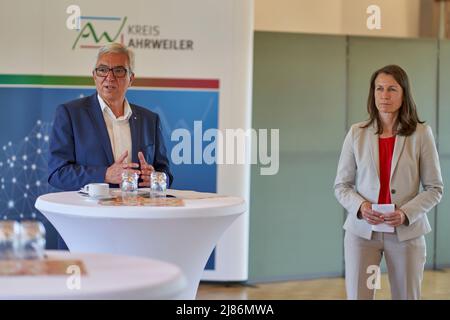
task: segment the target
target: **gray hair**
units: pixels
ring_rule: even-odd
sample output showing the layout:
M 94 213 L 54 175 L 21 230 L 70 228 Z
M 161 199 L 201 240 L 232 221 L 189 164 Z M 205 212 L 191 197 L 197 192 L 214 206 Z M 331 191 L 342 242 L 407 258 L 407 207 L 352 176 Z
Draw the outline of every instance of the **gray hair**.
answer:
M 128 57 L 130 76 L 132 72 L 133 73 L 134 73 L 135 61 L 135 56 L 133 51 L 125 46 L 119 43 L 109 43 L 99 48 L 96 58 L 94 69 L 95 69 L 97 63 L 101 56 L 105 54 L 112 53 L 117 53 L 124 54 Z

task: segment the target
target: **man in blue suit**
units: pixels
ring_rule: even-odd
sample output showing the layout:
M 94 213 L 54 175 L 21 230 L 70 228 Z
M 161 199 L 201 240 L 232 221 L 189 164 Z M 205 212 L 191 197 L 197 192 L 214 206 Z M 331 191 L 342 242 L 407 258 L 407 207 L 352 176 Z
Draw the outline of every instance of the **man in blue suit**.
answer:
M 112 43 L 99 49 L 93 75 L 96 86 L 97 92 L 91 96 L 75 100 L 61 105 L 57 108 L 50 140 L 48 169 L 49 173 L 48 180 L 49 184 L 58 189 L 67 191 L 78 190 L 87 184 L 97 182 L 108 182 L 112 188 L 120 185 L 122 172 L 126 170 L 140 174 L 140 186 L 148 187 L 150 183 L 150 175 L 153 170 L 162 171 L 167 174 L 169 187 L 173 180 L 162 136 L 159 116 L 145 108 L 129 104 L 125 96 L 134 79 L 134 53 L 122 44 Z

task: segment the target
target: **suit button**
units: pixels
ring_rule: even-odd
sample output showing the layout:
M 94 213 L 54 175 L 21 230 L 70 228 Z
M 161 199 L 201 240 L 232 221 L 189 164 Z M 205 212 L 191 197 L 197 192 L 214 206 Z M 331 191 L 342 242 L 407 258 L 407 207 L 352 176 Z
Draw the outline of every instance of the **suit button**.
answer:
M 396 190 L 395 189 L 391 189 L 391 193 L 394 194 L 396 193 Z

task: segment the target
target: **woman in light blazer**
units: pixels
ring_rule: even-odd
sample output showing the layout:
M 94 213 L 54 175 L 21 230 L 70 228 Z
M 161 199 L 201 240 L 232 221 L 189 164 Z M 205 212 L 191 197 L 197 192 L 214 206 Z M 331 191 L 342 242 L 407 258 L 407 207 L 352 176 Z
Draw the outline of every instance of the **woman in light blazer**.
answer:
M 438 155 L 431 128 L 419 120 L 411 92 L 407 73 L 397 65 L 388 65 L 374 72 L 371 78 L 367 107 L 369 115 L 368 121 L 352 125 L 345 139 L 339 161 L 334 187 L 336 198 L 348 213 L 344 226 L 345 232 L 344 245 L 346 290 L 348 299 L 373 299 L 378 285 L 379 267 L 383 254 L 385 257 L 393 299 L 420 299 L 421 285 L 426 257 L 426 247 L 424 235 L 432 230 L 426 215 L 440 201 L 443 191 L 443 186 Z M 384 214 L 372 210 L 372 204 L 390 204 L 395 204 L 394 212 Z M 372 227 L 383 223 L 393 227 L 395 232 L 380 232 L 372 231 Z M 422 183 L 423 191 L 419 190 Z

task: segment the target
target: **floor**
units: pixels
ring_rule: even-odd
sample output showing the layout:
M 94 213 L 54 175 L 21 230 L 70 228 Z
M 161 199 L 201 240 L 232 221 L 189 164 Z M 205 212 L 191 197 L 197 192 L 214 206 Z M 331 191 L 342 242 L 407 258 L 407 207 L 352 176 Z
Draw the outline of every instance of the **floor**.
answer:
M 201 282 L 197 295 L 197 299 L 204 300 L 267 300 L 327 300 L 346 299 L 344 278 L 320 278 L 322 279 L 295 281 L 278 282 L 255 284 L 250 285 L 244 284 L 232 284 L 226 285 L 219 283 L 215 283 Z M 435 300 L 450 300 L 450 269 L 443 269 L 436 271 L 425 271 L 422 289 L 422 299 L 426 300 L 430 299 Z M 390 299 L 390 290 L 387 275 L 383 274 L 381 278 L 381 288 L 376 294 L 376 299 Z

